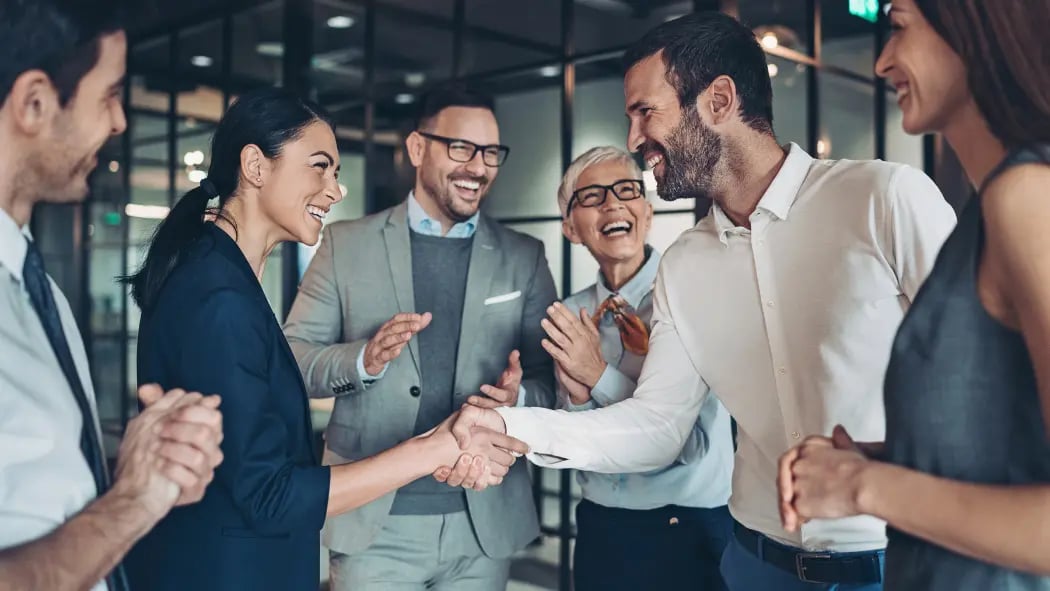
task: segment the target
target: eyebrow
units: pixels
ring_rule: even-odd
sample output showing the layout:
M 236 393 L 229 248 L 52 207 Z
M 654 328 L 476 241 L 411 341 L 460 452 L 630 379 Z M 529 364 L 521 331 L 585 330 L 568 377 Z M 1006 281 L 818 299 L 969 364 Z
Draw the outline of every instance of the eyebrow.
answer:
M 627 113 L 631 113 L 637 111 L 643 107 L 647 106 L 647 101 L 643 100 L 639 100 L 629 105 L 627 109 Z
M 328 159 L 330 165 L 334 165 L 335 162 L 333 157 L 327 151 L 321 150 L 310 155 L 310 157 L 321 155 Z

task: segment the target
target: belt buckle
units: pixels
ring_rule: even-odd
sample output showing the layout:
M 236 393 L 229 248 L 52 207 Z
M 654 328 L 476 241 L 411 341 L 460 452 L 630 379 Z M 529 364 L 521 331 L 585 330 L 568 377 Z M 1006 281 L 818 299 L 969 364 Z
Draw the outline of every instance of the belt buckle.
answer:
M 799 553 L 795 555 L 796 571 L 798 577 L 800 581 L 810 583 L 824 583 L 825 581 L 811 579 L 806 575 L 807 566 L 804 562 L 808 559 L 830 559 L 832 554 L 826 553 Z

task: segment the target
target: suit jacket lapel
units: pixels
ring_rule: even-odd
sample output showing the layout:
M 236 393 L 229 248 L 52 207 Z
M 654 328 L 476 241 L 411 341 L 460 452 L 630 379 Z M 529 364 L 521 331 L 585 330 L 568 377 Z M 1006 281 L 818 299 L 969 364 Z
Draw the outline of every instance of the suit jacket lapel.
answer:
M 394 288 L 394 295 L 401 313 L 415 313 L 415 302 L 412 276 L 411 247 L 407 215 L 407 201 L 392 209 L 383 230 L 389 268 Z M 409 342 L 409 351 L 417 372 L 419 374 L 419 355 L 417 338 L 412 338 Z
M 492 281 L 499 267 L 501 255 L 496 234 L 492 230 L 492 222 L 482 215 L 475 233 L 467 279 L 457 355 L 456 376 L 465 375 L 464 367 L 470 363 L 470 355 L 473 345 L 479 336 L 485 300 L 489 295 Z

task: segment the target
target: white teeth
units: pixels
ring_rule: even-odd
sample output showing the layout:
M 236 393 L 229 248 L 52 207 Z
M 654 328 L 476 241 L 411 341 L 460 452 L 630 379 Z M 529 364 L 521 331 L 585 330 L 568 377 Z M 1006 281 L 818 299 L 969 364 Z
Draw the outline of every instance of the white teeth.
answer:
M 646 164 L 649 169 L 653 169 L 654 168 L 663 161 L 663 157 L 658 155 L 650 158 L 646 161 Z
M 309 214 L 320 221 L 323 221 L 327 214 L 327 212 L 321 208 L 313 205 L 308 205 L 306 209 Z
M 452 183 L 458 187 L 470 190 L 478 190 L 480 187 L 480 183 L 476 181 L 457 180 Z
M 624 220 L 612 222 L 605 225 L 601 228 L 601 232 L 606 235 L 609 235 L 614 232 L 618 231 L 629 232 L 632 227 L 630 223 Z

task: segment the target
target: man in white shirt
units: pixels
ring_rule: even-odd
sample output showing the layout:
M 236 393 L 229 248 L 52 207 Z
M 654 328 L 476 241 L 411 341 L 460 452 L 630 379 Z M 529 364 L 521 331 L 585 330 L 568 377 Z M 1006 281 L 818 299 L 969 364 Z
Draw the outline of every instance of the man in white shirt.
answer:
M 779 147 L 772 129 L 772 93 L 764 55 L 751 30 L 722 13 L 698 13 L 662 24 L 626 53 L 625 98 L 630 121 L 629 148 L 642 152 L 664 199 L 708 197 L 714 201 L 711 213 L 679 238 L 665 254 L 656 282 L 650 348 L 634 397 L 602 409 L 571 414 L 540 409 L 463 409 L 455 429 L 463 441 L 474 424 L 503 430 L 531 446 L 530 459 L 538 465 L 615 473 L 653 469 L 671 462 L 686 441 L 703 400 L 714 390 L 738 422 L 739 433 L 730 509 L 735 521 L 735 538 L 722 557 L 722 574 L 731 590 L 880 590 L 885 526 L 871 517 L 812 521 L 793 534 L 780 527 L 775 482 L 778 457 L 806 433 L 827 433 L 840 422 L 861 440 L 883 440 L 882 378 L 895 331 L 954 224 L 954 215 L 936 187 L 924 174 L 907 166 L 876 161 L 816 161 L 796 145 Z
M 118 455 L 114 482 L 110 484 L 84 348 L 67 300 L 49 278 L 27 227 L 36 202 L 79 202 L 87 195 L 87 178 L 97 162 L 97 151 L 110 136 L 126 128 L 121 102 L 127 41 L 110 2 L 74 0 L 0 0 L 0 143 L 0 274 L 0 589 L 128 589 L 119 562 L 134 543 L 175 505 L 199 501 L 221 458 L 219 447 L 222 433 L 218 398 L 180 391 L 164 393 L 155 384 L 139 390 L 146 409 L 128 424 Z

